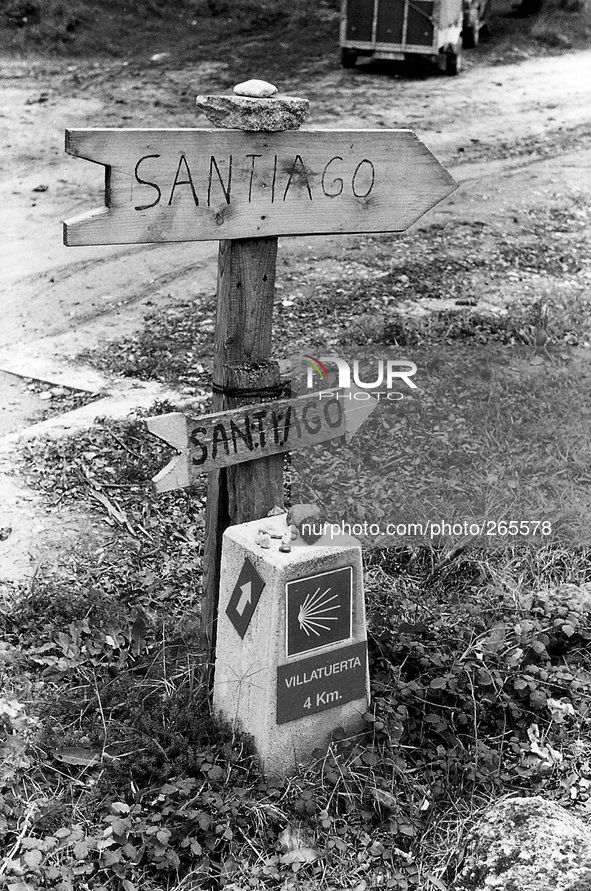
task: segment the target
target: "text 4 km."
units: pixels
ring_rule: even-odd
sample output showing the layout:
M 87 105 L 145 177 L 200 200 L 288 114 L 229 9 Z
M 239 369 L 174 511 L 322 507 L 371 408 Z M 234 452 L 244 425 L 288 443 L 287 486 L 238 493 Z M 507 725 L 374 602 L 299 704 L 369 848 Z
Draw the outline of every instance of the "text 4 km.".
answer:
M 331 692 L 316 693 L 316 702 L 315 704 L 317 708 L 323 705 L 327 705 L 334 702 L 338 702 L 341 698 L 341 694 L 337 691 Z M 308 696 L 302 707 L 308 709 L 312 708 L 312 697 Z

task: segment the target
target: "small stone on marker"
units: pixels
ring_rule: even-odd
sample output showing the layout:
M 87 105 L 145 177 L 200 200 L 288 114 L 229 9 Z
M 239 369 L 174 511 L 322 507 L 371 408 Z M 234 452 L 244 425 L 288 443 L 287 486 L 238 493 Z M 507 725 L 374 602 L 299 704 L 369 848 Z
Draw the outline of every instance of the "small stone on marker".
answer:
M 279 552 L 287 553 L 291 552 L 291 533 L 289 529 L 288 529 L 283 536 L 281 540 L 281 543 L 279 547 Z
M 274 524 L 270 523 L 268 524 L 264 524 L 259 527 L 258 533 L 266 534 L 270 536 L 270 538 L 281 539 L 283 533 L 278 532 Z
M 254 98 L 268 98 L 276 94 L 278 91 L 277 87 L 267 82 L 255 78 L 234 86 L 233 91 L 236 95 Z

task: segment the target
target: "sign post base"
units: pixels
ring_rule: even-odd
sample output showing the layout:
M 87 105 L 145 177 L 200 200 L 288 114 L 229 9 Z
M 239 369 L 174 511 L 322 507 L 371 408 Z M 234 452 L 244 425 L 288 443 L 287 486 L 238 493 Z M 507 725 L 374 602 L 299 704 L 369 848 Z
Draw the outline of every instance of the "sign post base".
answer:
M 217 714 L 237 729 L 252 736 L 265 775 L 285 775 L 307 760 L 314 749 L 327 746 L 331 731 L 340 726 L 348 733 L 359 732 L 369 701 L 369 682 L 361 549 L 353 542 L 337 546 L 295 545 L 289 553 L 279 551 L 279 544 L 286 527 L 285 514 L 271 519 L 240 524 L 227 529 L 223 538 L 213 705 Z M 275 535 L 268 549 L 255 543 L 261 526 Z

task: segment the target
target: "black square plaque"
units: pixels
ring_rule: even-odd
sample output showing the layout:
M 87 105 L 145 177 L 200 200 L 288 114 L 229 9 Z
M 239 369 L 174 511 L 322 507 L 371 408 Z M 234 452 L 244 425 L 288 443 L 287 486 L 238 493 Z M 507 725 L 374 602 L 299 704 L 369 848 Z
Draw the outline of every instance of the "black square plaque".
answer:
M 286 653 L 288 657 L 311 651 L 318 650 L 335 643 L 352 639 L 352 586 L 353 574 L 351 565 L 335 570 L 292 581 L 286 584 Z

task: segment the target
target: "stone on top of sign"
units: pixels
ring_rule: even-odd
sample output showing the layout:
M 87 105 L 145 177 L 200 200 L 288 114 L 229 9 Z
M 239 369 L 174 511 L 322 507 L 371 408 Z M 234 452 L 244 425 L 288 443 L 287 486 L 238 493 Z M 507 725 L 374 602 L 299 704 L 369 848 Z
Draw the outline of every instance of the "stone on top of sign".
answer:
M 268 98 L 276 94 L 278 91 L 277 87 L 265 81 L 257 79 L 251 79 L 237 85 L 233 88 L 233 92 L 239 96 L 244 96 L 254 98 Z
M 255 96 L 254 95 L 223 95 L 197 96 L 196 103 L 210 122 L 220 129 L 237 129 L 247 131 L 274 131 L 297 130 L 308 116 L 309 110 L 308 100 L 297 97 L 278 95 Z

